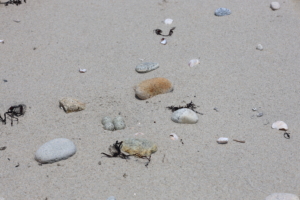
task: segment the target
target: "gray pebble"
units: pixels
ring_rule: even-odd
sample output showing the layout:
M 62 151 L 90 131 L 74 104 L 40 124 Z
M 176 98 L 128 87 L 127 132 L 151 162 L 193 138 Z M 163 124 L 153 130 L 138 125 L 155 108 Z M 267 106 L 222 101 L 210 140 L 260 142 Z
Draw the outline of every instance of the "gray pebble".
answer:
M 217 16 L 221 16 L 230 15 L 231 13 L 231 11 L 229 9 L 225 8 L 219 8 L 215 11 L 215 15 Z
M 106 199 L 108 200 L 115 200 L 117 199 L 113 196 L 111 196 Z
M 266 196 L 266 200 L 299 200 L 299 199 L 296 195 L 288 193 L 274 193 L 272 194 L 267 197 Z
M 185 108 L 183 108 L 173 112 L 171 119 L 173 119 L 171 120 L 177 123 L 190 124 L 194 124 L 198 122 L 198 118 L 197 114 L 193 111 L 189 109 Z
M 135 70 L 140 73 L 144 73 L 149 72 L 158 68 L 159 67 L 159 63 L 150 62 L 146 62 L 141 64 L 137 66 L 136 66 Z
M 35 159 L 39 162 L 43 164 L 46 163 L 51 163 L 66 159 L 70 157 L 76 153 L 76 147 L 74 143 L 70 140 L 65 138 L 59 138 L 51 140 L 45 143 L 36 151 L 35 155 Z
M 261 112 L 257 114 L 257 117 L 262 117 L 263 115 L 263 113 Z
M 106 116 L 106 117 L 103 118 L 101 122 L 103 124 L 103 128 L 106 130 L 110 130 L 111 131 L 115 130 L 115 125 L 114 127 L 113 120 L 111 118 Z
M 113 123 L 116 130 L 120 130 L 125 128 L 126 126 L 124 121 L 122 117 L 121 116 L 117 116 L 119 117 L 114 118 Z

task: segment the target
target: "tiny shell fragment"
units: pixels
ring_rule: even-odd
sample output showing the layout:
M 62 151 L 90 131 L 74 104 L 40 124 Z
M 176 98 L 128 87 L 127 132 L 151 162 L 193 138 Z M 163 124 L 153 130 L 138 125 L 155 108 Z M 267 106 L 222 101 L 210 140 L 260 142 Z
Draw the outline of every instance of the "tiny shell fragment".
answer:
M 222 137 L 221 137 L 216 141 L 220 144 L 227 144 L 228 142 L 228 138 Z
M 164 38 L 162 38 L 160 43 L 164 45 L 168 44 L 167 43 L 167 40 Z
M 172 24 L 173 20 L 174 19 L 168 19 L 170 18 L 166 19 L 165 18 L 164 22 L 167 26 L 168 25 Z
M 258 44 L 256 48 L 258 50 L 262 51 L 263 50 L 263 46 L 260 44 Z
M 80 67 L 79 71 L 80 73 L 84 73 L 88 70 L 84 69 L 81 69 Z
M 0 43 L 4 43 L 4 40 L 0 40 Z
M 273 129 L 282 130 L 286 130 L 284 131 L 288 130 L 288 127 L 286 123 L 282 121 L 277 121 L 273 123 L 272 126 Z
M 144 135 L 144 133 L 140 132 L 136 133 L 135 132 L 135 136 L 142 135 Z
M 190 60 L 188 65 L 191 67 L 193 67 L 199 64 L 200 62 L 200 60 L 198 59 L 193 59 L 191 60 Z
M 177 135 L 175 133 L 171 133 L 173 134 L 170 134 L 171 139 L 174 140 L 178 140 L 179 139 Z

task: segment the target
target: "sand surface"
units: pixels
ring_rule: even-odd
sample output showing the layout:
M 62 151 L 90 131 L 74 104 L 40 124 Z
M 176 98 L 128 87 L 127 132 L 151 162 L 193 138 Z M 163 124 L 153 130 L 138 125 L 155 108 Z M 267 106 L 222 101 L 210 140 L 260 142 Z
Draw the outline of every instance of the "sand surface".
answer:
M 0 196 L 6 200 L 53 200 L 106 199 L 110 196 L 115 196 L 117 200 L 197 199 L 260 200 L 275 192 L 284 192 L 300 195 L 300 136 L 299 132 L 300 110 L 300 0 L 279 1 L 281 8 L 275 12 L 269 8 L 271 1 L 263 0 L 242 1 L 238 0 L 184 0 L 148 1 L 144 0 L 38 1 L 27 0 L 27 4 L 0 6 L 0 40 L 5 40 L 4 44 L 0 43 L 0 110 L 1 116 L 12 104 L 25 103 L 28 109 L 24 117 L 19 117 L 19 123 L 13 126 L 0 124 L 0 146 L 7 146 L 6 150 L 0 152 Z M 119 158 L 103 158 L 100 152 L 108 152 L 109 145 L 128 137 L 144 137 L 157 143 L 158 149 L 147 169 L 144 165 L 146 161 L 133 158 L 127 162 Z M 71 139 L 77 147 L 77 153 L 67 160 L 40 166 L 34 159 L 35 152 L 44 142 L 61 137 Z M 144 80 L 156 77 L 164 77 L 173 82 L 175 88 L 172 93 L 156 96 L 146 101 L 139 100 L 134 97 L 133 86 Z M 171 112 L 165 108 L 172 105 L 183 105 L 194 101 L 201 113 L 198 124 L 191 125 L 177 124 L 171 121 Z M 67 114 L 58 107 L 58 100 L 64 97 L 74 97 L 86 103 L 86 109 L 80 112 Z M 101 120 L 105 116 L 115 117 L 120 113 L 125 119 L 127 129 L 112 132 L 103 130 Z M 141 63 L 140 59 L 151 62 L 157 62 L 161 65 L 157 70 L 144 74 L 138 74 L 134 67 Z M 290 139 L 284 139 L 282 131 L 271 129 L 271 124 L 278 120 L 285 121 L 289 127 Z M 158 28 L 167 33 L 172 26 L 176 27 L 166 46 L 159 44 L 161 38 L 152 31 Z M 214 17 L 214 11 L 220 7 L 229 8 L 232 12 L 230 16 Z M 187 65 L 190 59 L 200 58 L 201 63 L 192 69 Z M 216 144 L 218 137 L 227 137 L 231 140 L 225 145 Z M 170 133 L 176 133 L 184 142 L 169 140 Z M 173 25 L 165 25 L 161 22 L 168 17 L 174 20 Z M 257 112 L 252 111 L 253 106 L 263 113 L 263 117 L 256 117 Z M 264 51 L 255 50 L 258 43 L 264 46 Z M 232 139 L 246 140 L 245 144 L 232 141 Z M 78 72 L 80 67 L 88 70 L 83 74 Z M 145 136 L 133 136 L 138 132 L 143 132 Z M 12 20 L 20 20 L 19 24 Z

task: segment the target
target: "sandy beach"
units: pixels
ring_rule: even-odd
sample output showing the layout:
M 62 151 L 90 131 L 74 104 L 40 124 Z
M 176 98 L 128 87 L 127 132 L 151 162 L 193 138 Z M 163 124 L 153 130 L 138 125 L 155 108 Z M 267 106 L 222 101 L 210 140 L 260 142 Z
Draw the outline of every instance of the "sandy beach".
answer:
M 300 196 L 300 136 L 299 132 L 300 110 L 300 0 L 279 1 L 281 8 L 275 11 L 270 8 L 271 1 L 261 0 L 242 1 L 238 0 L 205 1 L 201 0 L 168 0 L 148 1 L 144 0 L 38 1 L 28 0 L 20 5 L 0 5 L 0 40 L 5 40 L 0 45 L 0 113 L 2 117 L 11 105 L 26 104 L 27 112 L 13 125 L 0 123 L 0 147 L 7 146 L 5 150 L 0 151 L 0 200 L 66 200 L 97 199 L 105 200 L 112 195 L 118 200 L 161 200 L 165 199 L 226 200 L 262 200 L 272 193 L 290 193 Z M 157 143 L 158 151 L 152 155 L 151 163 L 145 168 L 146 160 L 133 158 L 127 161 L 119 158 L 108 158 L 102 155 L 117 140 L 121 141 L 130 137 L 145 138 Z M 41 165 L 34 159 L 35 153 L 40 146 L 54 138 L 68 138 L 76 144 L 77 151 L 75 155 L 63 161 Z M 174 84 L 174 92 L 158 95 L 146 100 L 140 100 L 135 97 L 134 86 L 142 81 L 157 77 L 165 77 Z M 197 124 L 178 124 L 171 120 L 172 112 L 165 107 L 173 105 L 184 105 L 192 101 L 197 107 L 197 111 L 202 113 Z M 86 103 L 86 110 L 67 114 L 59 106 L 59 100 L 64 97 L 72 97 Z M 106 116 L 114 117 L 120 115 L 125 118 L 125 130 L 112 131 L 104 130 L 100 120 Z M 160 67 L 148 73 L 140 74 L 135 71 L 135 67 L 143 62 L 158 62 Z M 285 133 L 271 128 L 272 123 L 279 120 L 286 122 L 289 128 L 290 139 L 283 138 Z M 167 45 L 160 44 L 161 37 L 152 32 L 158 28 L 167 33 L 172 27 L 176 27 L 172 36 L 167 38 Z M 229 8 L 232 13 L 226 16 L 218 17 L 213 14 L 220 7 Z M 200 58 L 200 64 L 193 67 L 187 66 L 190 59 Z M 220 136 L 229 138 L 228 144 L 220 145 L 216 141 Z M 170 133 L 176 133 L 183 142 L 170 140 Z M 162 23 L 167 17 L 174 20 L 170 26 Z M 260 43 L 264 48 L 261 52 L 255 48 Z M 79 68 L 87 69 L 87 73 L 79 73 Z M 240 144 L 233 139 L 246 141 Z M 140 132 L 145 135 L 134 136 Z

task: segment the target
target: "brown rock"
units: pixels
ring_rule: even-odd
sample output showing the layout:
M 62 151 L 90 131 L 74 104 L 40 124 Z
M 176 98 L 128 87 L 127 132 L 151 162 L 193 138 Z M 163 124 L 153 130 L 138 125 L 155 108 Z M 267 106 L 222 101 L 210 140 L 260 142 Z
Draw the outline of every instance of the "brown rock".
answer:
M 136 95 L 139 99 L 144 100 L 160 94 L 162 94 L 170 92 L 173 90 L 173 86 L 171 82 L 168 79 L 164 78 L 153 78 L 144 81 L 134 87 Z

